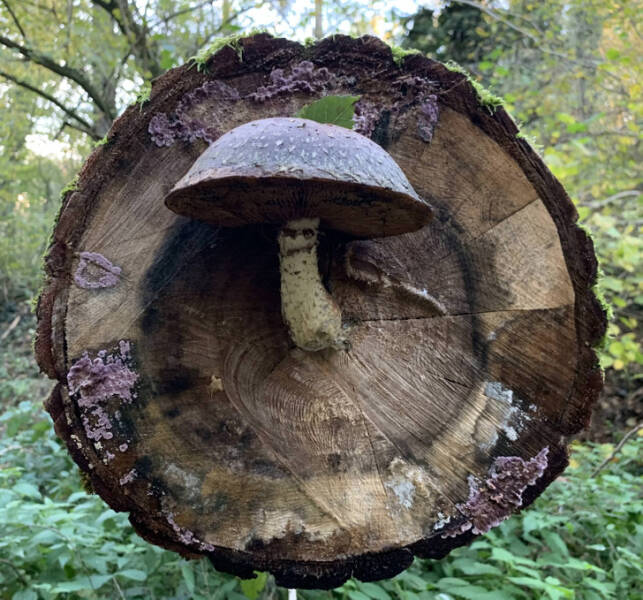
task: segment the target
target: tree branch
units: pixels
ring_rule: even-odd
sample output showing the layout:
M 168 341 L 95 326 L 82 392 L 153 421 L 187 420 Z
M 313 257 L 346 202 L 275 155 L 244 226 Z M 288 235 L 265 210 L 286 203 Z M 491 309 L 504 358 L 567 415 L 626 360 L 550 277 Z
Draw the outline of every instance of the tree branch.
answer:
M 153 48 L 148 45 L 148 30 L 147 26 L 137 23 L 128 0 L 111 0 L 107 2 L 104 0 L 90 0 L 93 4 L 103 9 L 113 18 L 120 30 L 128 41 L 132 50 L 133 55 L 139 63 L 140 67 L 151 74 L 152 78 L 159 76 L 163 73 Z
M 185 14 L 190 13 L 201 8 L 207 4 L 211 4 L 212 0 L 205 0 L 193 6 L 178 10 L 172 13 L 163 16 L 154 23 L 154 27 L 162 22 L 167 24 L 170 21 L 176 18 Z
M 7 0 L 1 0 L 3 5 L 6 7 L 15 24 L 24 40 L 27 41 L 27 37 L 25 31 L 22 27 L 17 17 L 12 8 L 9 4 Z
M 65 106 L 53 96 L 23 80 L 21 80 L 10 74 L 0 70 L 0 76 L 42 97 L 62 110 L 66 114 L 80 124 L 77 127 L 70 123 L 69 125 L 97 140 L 100 138 L 94 130 L 92 124 L 73 110 Z
M 536 49 L 544 53 L 561 58 L 569 62 L 580 64 L 589 64 L 593 66 L 600 64 L 598 61 L 589 60 L 585 61 L 580 61 L 566 54 L 553 50 L 542 45 L 542 40 L 536 35 L 517 25 L 510 20 L 499 14 L 490 8 L 472 0 L 454 0 L 456 3 L 474 7 L 497 21 L 502 23 L 511 29 L 519 33 L 533 42 Z
M 595 477 L 618 453 L 628 440 L 640 430 L 643 429 L 643 423 L 639 423 L 639 424 L 625 434 L 625 435 L 614 449 L 612 453 L 591 473 L 590 477 Z
M 8 38 L 0 35 L 0 44 L 10 49 L 15 50 L 29 60 L 57 74 L 74 82 L 82 88 L 89 96 L 100 110 L 111 119 L 114 119 L 116 115 L 115 109 L 106 102 L 93 85 L 84 75 L 84 74 L 76 69 L 58 63 L 50 57 L 19 44 Z

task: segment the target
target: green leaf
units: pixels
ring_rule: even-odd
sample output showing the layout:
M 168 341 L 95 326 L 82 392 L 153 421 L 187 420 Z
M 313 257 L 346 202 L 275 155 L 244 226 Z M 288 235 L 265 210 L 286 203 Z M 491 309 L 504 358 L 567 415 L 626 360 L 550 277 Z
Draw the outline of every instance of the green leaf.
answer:
M 501 575 L 502 573 L 501 569 L 492 565 L 465 558 L 453 560 L 453 567 L 459 570 L 466 575 L 482 575 L 486 574 L 493 575 Z
M 359 590 L 365 594 L 370 598 L 377 600 L 391 600 L 391 597 L 388 592 L 378 585 L 372 583 L 366 582 L 368 583 L 359 583 Z
M 13 486 L 13 491 L 23 496 L 35 499 L 41 499 L 41 494 L 37 487 L 32 484 L 25 482 L 20 482 Z
M 265 572 L 261 572 L 255 571 L 256 577 L 252 579 L 241 580 L 240 585 L 242 591 L 245 596 L 251 600 L 256 600 L 264 589 L 268 579 L 268 574 Z
M 90 590 L 98 589 L 103 585 L 112 579 L 112 575 L 92 575 L 91 577 L 83 576 L 71 581 L 63 582 L 55 584 L 51 589 L 51 592 L 56 593 L 74 592 L 84 590 Z
M 360 96 L 326 96 L 316 101 L 301 108 L 296 115 L 298 117 L 312 120 L 321 123 L 327 123 L 336 125 L 351 129 L 353 125 L 354 104 L 359 100 Z
M 619 58 L 620 56 L 620 51 L 614 48 L 608 48 L 606 52 L 606 57 L 610 60 L 615 60 Z
M 117 574 L 131 580 L 138 581 L 145 581 L 147 578 L 147 573 L 141 570 L 133 569 L 127 569 L 118 572 Z
M 195 587 L 195 576 L 192 564 L 186 562 L 182 562 L 180 567 L 183 579 L 190 594 L 194 593 Z
M 10 600 L 37 600 L 38 596 L 36 592 L 32 590 L 21 590 L 13 594 Z

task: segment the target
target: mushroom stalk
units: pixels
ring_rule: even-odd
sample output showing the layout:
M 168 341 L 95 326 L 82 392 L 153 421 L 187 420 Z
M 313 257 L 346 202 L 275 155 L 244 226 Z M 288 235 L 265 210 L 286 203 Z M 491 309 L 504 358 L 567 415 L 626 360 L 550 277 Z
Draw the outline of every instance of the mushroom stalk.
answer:
M 305 351 L 316 351 L 331 347 L 338 349 L 345 348 L 346 340 L 342 330 L 341 311 L 321 282 L 317 259 L 317 238 L 319 218 L 303 218 L 289 221 L 280 231 L 279 235 L 282 315 L 290 331 L 290 335 L 297 346 Z

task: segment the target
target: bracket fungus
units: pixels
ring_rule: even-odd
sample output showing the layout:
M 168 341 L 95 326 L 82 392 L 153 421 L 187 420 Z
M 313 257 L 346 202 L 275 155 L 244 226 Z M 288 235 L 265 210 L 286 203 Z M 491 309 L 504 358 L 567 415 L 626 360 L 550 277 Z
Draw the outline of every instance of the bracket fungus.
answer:
M 165 199 L 166 206 L 176 213 L 213 224 L 228 227 L 265 223 L 281 225 L 278 238 L 281 278 L 282 314 L 295 344 L 305 351 L 346 348 L 346 332 L 342 325 L 341 311 L 322 283 L 318 269 L 316 248 L 319 227 L 333 229 L 359 238 L 371 238 L 397 235 L 418 230 L 430 220 L 432 213 L 430 206 L 418 196 L 393 158 L 375 142 L 353 131 L 337 126 L 299 118 L 268 118 L 249 122 L 230 130 L 209 146 Z

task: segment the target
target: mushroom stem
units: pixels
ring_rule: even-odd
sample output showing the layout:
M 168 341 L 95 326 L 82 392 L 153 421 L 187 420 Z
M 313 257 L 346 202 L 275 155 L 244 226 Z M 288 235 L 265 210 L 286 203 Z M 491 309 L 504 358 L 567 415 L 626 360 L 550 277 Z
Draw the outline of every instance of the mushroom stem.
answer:
M 345 348 L 346 341 L 342 331 L 341 312 L 339 308 L 322 284 L 318 268 L 316 248 L 319 218 L 303 218 L 290 221 L 283 226 L 279 234 L 282 310 L 283 317 L 290 331 L 291 338 L 299 348 L 308 351 L 316 351 L 331 347 L 338 349 Z

